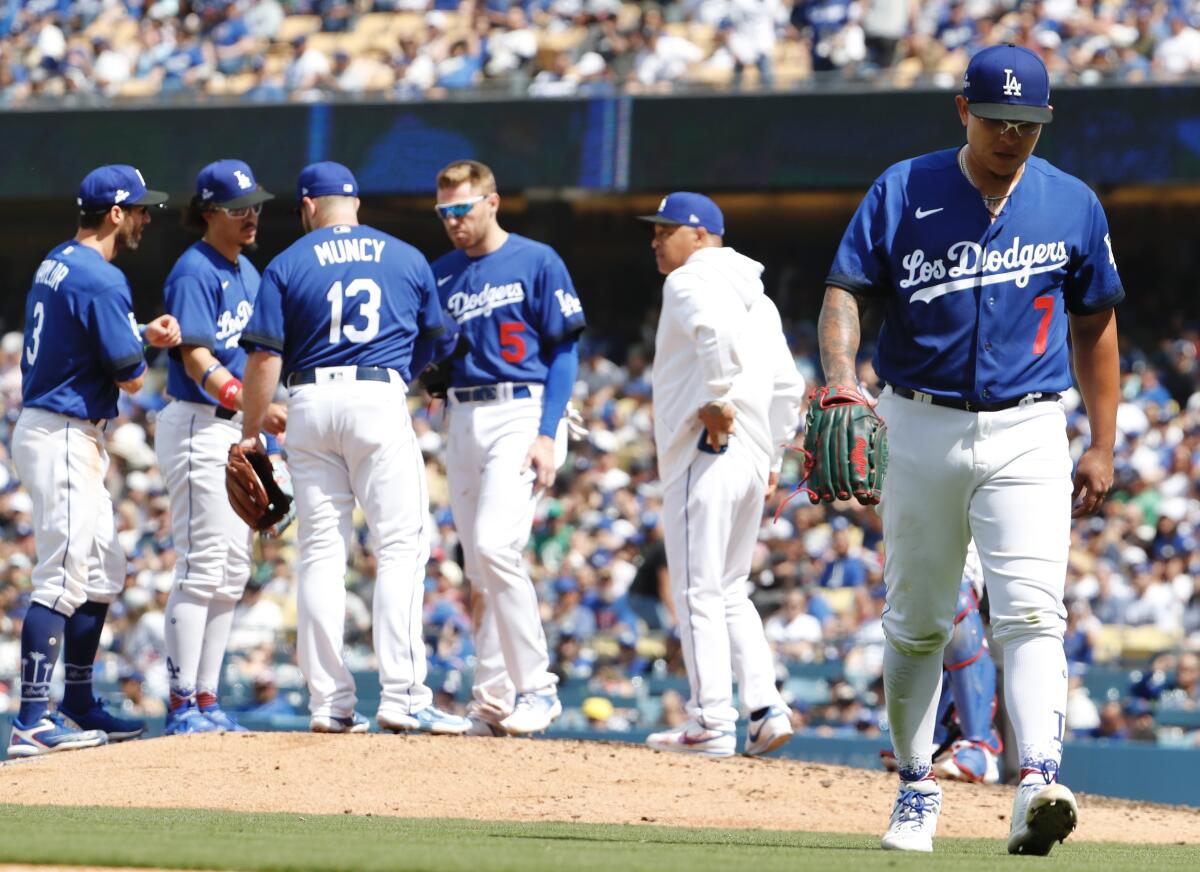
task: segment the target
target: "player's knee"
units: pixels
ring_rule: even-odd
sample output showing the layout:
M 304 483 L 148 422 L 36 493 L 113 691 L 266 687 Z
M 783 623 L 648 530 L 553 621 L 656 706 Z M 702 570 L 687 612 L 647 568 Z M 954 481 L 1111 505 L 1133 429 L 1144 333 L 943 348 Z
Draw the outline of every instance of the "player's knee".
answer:
M 908 656 L 923 656 L 943 651 L 947 644 L 950 634 L 949 630 L 937 627 L 917 628 L 890 628 L 885 625 L 885 635 L 888 643 L 897 651 Z
M 1062 640 L 1065 633 L 1065 620 L 1057 610 L 1049 609 L 1031 609 L 1012 616 L 1003 616 L 993 613 L 991 619 L 993 637 L 1001 643 L 1009 643 L 1027 638 L 1046 637 Z
M 480 564 L 490 570 L 500 570 L 504 571 L 521 566 L 522 562 L 521 550 L 511 542 L 505 542 L 482 540 L 476 544 L 475 555 Z

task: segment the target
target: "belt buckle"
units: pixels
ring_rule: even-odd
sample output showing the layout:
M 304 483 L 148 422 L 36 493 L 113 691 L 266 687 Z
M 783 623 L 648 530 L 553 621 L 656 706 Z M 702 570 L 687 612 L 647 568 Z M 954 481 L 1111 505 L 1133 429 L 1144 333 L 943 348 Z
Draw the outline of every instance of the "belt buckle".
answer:
M 977 407 L 970 401 L 964 399 L 964 410 L 970 412 L 974 412 L 978 411 Z
M 1019 401 L 1018 406 L 1021 408 L 1026 408 L 1036 403 L 1042 396 L 1042 392 L 1029 392 Z

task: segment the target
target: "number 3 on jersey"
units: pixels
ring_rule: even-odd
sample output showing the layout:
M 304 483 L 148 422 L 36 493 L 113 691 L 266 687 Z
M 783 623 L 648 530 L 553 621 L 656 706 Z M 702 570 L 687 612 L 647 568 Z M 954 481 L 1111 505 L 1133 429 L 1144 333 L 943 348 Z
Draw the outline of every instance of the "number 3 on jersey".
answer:
M 42 331 L 44 323 L 44 303 L 40 301 L 35 304 L 32 315 L 36 322 L 33 327 L 31 334 L 31 345 L 25 349 L 27 364 L 32 366 L 36 360 L 40 347 L 40 335 Z
M 499 338 L 502 358 L 509 363 L 520 363 L 526 355 L 526 345 L 521 335 L 527 326 L 522 322 L 499 322 Z
M 330 344 L 337 344 L 343 336 L 347 341 L 358 344 L 368 342 L 378 334 L 380 326 L 381 287 L 373 279 L 359 278 L 352 281 L 343 289 L 342 281 L 335 282 L 330 288 L 326 297 L 331 306 L 331 317 L 329 339 Z M 350 320 L 358 315 L 366 319 L 366 326 L 362 328 L 343 323 L 343 315 L 344 301 L 354 298 L 363 293 L 367 294 L 366 300 L 359 303 L 357 314 L 345 319 Z

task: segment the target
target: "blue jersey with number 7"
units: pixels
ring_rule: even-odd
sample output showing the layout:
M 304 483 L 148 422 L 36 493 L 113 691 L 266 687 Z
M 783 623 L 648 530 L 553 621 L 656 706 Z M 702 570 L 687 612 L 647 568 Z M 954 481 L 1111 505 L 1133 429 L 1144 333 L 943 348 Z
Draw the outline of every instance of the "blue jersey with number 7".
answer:
M 239 342 L 244 348 L 282 354 L 283 378 L 294 371 L 320 367 L 353 365 L 395 368 L 407 383 L 417 374 L 409 372 L 413 346 L 418 337 L 433 337 L 446 330 L 430 265 L 415 247 L 366 225 L 339 225 L 313 230 L 273 259 L 264 272 L 253 312 Z
M 451 386 L 464 387 L 510 382 L 544 383 L 553 346 L 576 335 L 586 326 L 583 311 L 568 271 L 558 254 L 548 246 L 511 232 L 503 245 L 494 252 L 474 259 L 458 249 L 434 261 L 433 269 L 443 307 L 469 342 L 469 352 L 452 360 Z
M 1082 182 L 1034 156 L 1026 162 L 1024 173 L 993 223 L 979 193 L 960 172 L 956 148 L 897 163 L 875 181 L 846 230 L 826 283 L 882 302 L 885 310 L 874 363 L 878 375 L 889 384 L 983 404 L 1016 399 L 1032 392 L 1063 392 L 1072 382 L 1067 341 L 1068 313 L 1085 315 L 1113 307 L 1124 298 L 1105 214 L 1095 194 Z

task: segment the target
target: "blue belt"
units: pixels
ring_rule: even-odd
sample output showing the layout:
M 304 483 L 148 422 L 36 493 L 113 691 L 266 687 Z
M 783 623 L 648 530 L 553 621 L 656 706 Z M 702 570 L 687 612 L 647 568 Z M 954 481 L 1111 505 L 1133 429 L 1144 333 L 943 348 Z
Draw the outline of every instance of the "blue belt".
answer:
M 358 366 L 353 375 L 353 380 L 366 381 L 391 382 L 391 370 L 385 367 L 369 366 Z M 315 384 L 318 380 L 318 368 L 296 370 L 288 376 L 287 383 L 288 388 L 302 385 Z
M 472 388 L 453 388 L 452 398 L 457 402 L 472 402 L 493 401 L 499 398 L 500 392 L 497 385 L 486 385 Z M 512 387 L 511 397 L 515 399 L 532 397 L 532 391 L 528 385 L 516 385 Z

